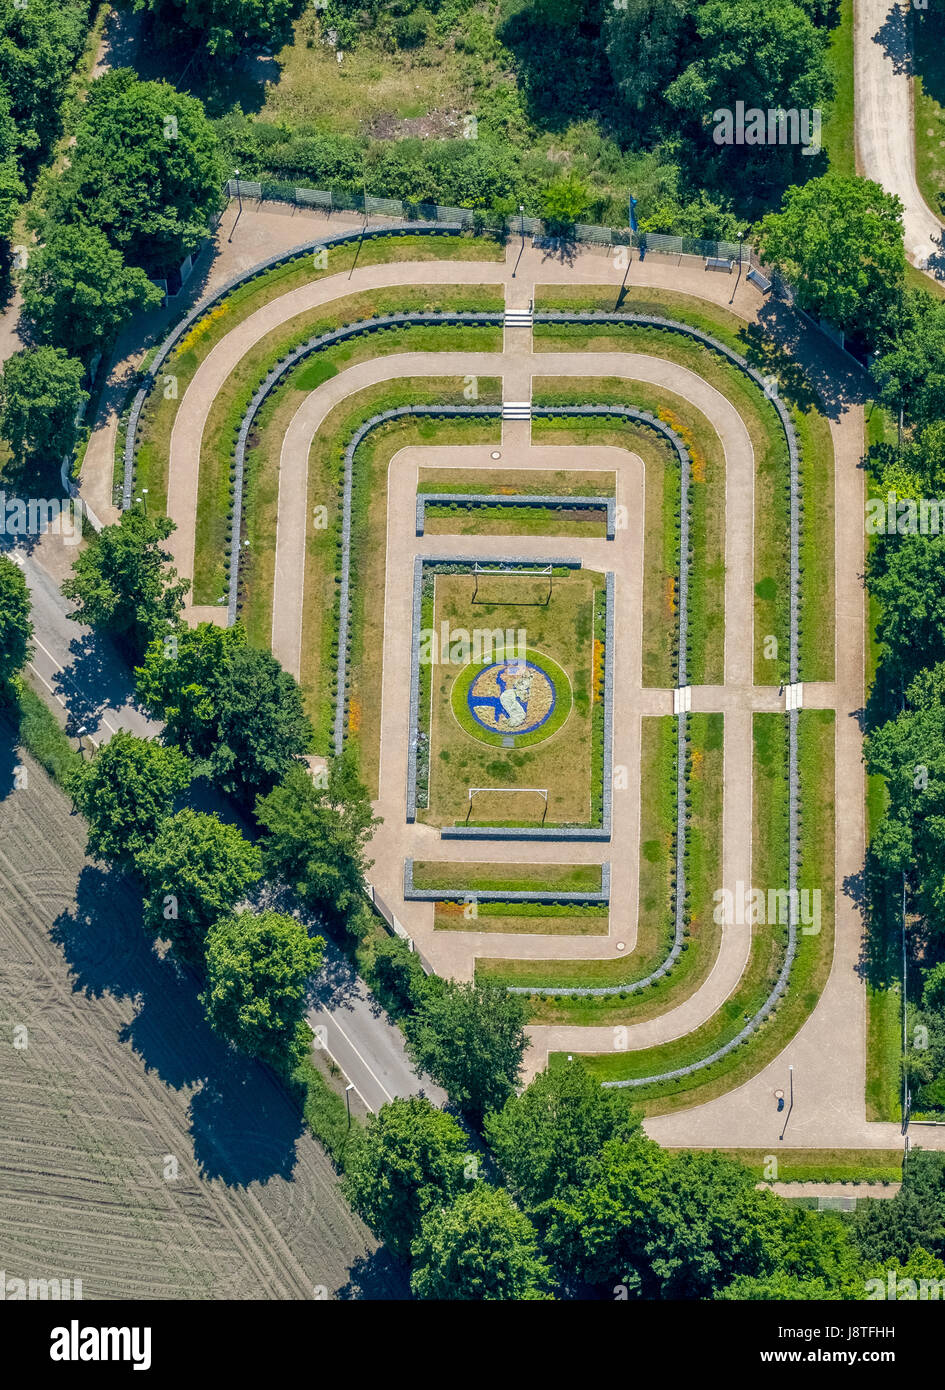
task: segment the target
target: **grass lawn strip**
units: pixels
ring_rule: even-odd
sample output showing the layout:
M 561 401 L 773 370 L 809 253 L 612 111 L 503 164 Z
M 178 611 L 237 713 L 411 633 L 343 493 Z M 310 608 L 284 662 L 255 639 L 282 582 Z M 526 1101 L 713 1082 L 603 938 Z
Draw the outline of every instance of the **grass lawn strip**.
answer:
M 602 881 L 601 866 L 596 864 L 579 865 L 520 863 L 505 863 L 442 861 L 415 861 L 413 867 L 413 883 L 415 888 L 428 890 L 443 889 L 462 891 L 559 891 L 563 892 L 600 891 Z
M 418 479 L 418 494 L 442 492 L 521 495 L 596 496 L 612 497 L 616 495 L 616 474 L 607 471 L 533 470 L 471 469 L 443 467 L 420 467 Z M 544 425 L 546 420 L 532 423 Z
M 776 1177 L 771 1176 L 771 1153 L 761 1149 L 718 1149 L 720 1153 L 745 1165 L 759 1181 L 772 1182 L 847 1183 L 899 1183 L 902 1179 L 902 1151 L 897 1149 L 859 1150 L 830 1149 L 820 1150 L 802 1150 L 786 1149 L 776 1155 Z
M 424 529 L 426 534 L 470 535 L 538 535 L 606 538 L 606 514 L 603 509 L 500 505 L 468 503 L 429 503 L 425 509 Z
M 440 902 L 435 905 L 434 929 L 534 935 L 608 935 L 609 911 L 607 905 L 588 905 L 584 907 L 563 904 L 553 911 L 554 905 L 518 903 L 463 904 L 452 902 Z

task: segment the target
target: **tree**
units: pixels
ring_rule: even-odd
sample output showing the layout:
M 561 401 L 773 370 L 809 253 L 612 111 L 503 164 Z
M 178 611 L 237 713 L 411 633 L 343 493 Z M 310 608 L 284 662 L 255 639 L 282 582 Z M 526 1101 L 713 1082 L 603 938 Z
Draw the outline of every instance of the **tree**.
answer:
M 135 0 L 135 9 L 148 11 L 154 16 L 160 32 L 171 29 L 188 44 L 205 43 L 207 54 L 219 59 L 243 58 L 247 49 L 271 48 L 278 49 L 291 39 L 291 22 L 302 7 L 301 0 Z
M 488 1111 L 501 1107 L 512 1093 L 518 1079 L 527 1042 L 524 1026 L 529 1013 L 523 998 L 488 984 L 445 982 L 441 993 L 426 992 L 416 1014 L 405 1021 L 408 1051 L 416 1064 L 447 1090 L 453 1103 L 477 1121 Z
M 880 1265 L 893 1260 L 904 1266 L 919 1249 L 937 1260 L 945 1259 L 945 1155 L 913 1148 L 904 1167 L 902 1187 L 892 1199 L 865 1203 L 858 1208 L 852 1229 L 864 1263 Z
M 831 81 L 824 36 L 792 0 L 708 0 L 696 10 L 696 29 L 699 39 L 694 60 L 666 90 L 666 101 L 689 120 L 692 136 L 708 135 L 707 116 L 721 109 L 734 113 L 739 100 L 746 109 L 815 110 L 831 95 Z M 731 149 L 742 156 L 754 148 L 747 143 Z M 776 151 L 783 156 L 786 146 L 777 145 Z
M 256 819 L 266 833 L 262 844 L 267 873 L 282 877 L 313 910 L 327 910 L 344 917 L 363 896 L 364 877 L 371 863 L 366 857 L 365 848 L 380 819 L 373 816 L 369 793 L 359 780 L 350 756 L 328 760 L 327 776 L 314 779 L 303 765 L 290 766 L 282 783 L 256 805 Z
M 199 772 L 215 781 L 223 790 L 251 804 L 257 796 L 265 795 L 286 775 L 297 758 L 308 751 L 313 737 L 298 684 L 269 652 L 246 646 L 246 632 L 239 623 L 226 630 L 202 623 L 194 630 L 181 627 L 161 640 L 152 641 L 136 674 L 139 697 L 155 717 L 166 720 L 165 740 L 177 743 L 196 760 Z
M 761 260 L 781 271 L 794 286 L 801 307 L 815 316 L 824 316 L 843 331 L 860 336 L 872 347 L 897 304 L 905 273 L 901 201 L 874 182 L 858 177 L 829 174 L 785 191 L 781 212 L 766 215 L 755 238 Z
M 31 610 L 29 593 L 23 572 L 14 562 L 4 555 L 0 555 L 0 689 L 23 668 L 27 660 L 33 631 L 30 615 Z
M 631 1296 L 669 1299 L 706 1298 L 741 1275 L 762 1276 L 782 1266 L 788 1218 L 786 1206 L 770 1193 L 755 1190 L 753 1177 L 745 1167 L 714 1152 L 669 1154 L 651 1141 L 639 1137 L 629 1141 L 614 1140 L 605 1145 L 593 1180 L 555 1203 L 547 1241 L 561 1266 L 600 1286 L 623 1285 Z
M 135 672 L 137 697 L 152 716 L 165 722 L 165 741 L 176 744 L 194 761 L 203 763 L 209 760 L 218 736 L 217 722 L 219 701 L 217 685 L 220 674 L 228 665 L 234 653 L 246 644 L 245 630 L 239 622 L 226 629 L 207 621 L 192 628 L 183 624 L 163 636 L 154 638 L 147 647 L 142 664 Z
M 555 234 L 563 234 L 570 230 L 577 221 L 588 212 L 589 196 L 587 189 L 572 173 L 551 183 L 541 191 L 541 202 L 542 216 L 550 231 Z
M 165 748 L 155 741 L 138 737 L 120 729 L 83 768 L 73 790 L 74 801 L 89 823 L 88 852 L 91 856 L 128 868 L 156 836 L 161 822 L 171 814 L 175 796 L 189 784 L 190 776 L 186 761 L 177 750 Z
M 406 1260 L 425 1213 L 451 1203 L 463 1188 L 468 1145 L 464 1132 L 452 1117 L 443 1113 L 424 1097 L 395 1098 L 369 1119 L 364 1138 L 347 1165 L 344 1188 L 348 1200 L 393 1252 Z
M 210 759 L 210 775 L 226 792 L 240 796 L 251 804 L 258 796 L 267 794 L 293 765 L 296 759 L 310 750 L 313 736 L 311 725 L 305 713 L 301 691 L 294 677 L 284 669 L 270 652 L 248 646 L 234 651 L 218 685 L 217 723 L 218 739 Z
M 945 535 L 897 534 L 878 536 L 867 557 L 867 581 L 871 595 L 878 603 L 880 614 L 877 632 L 885 650 L 887 669 L 906 685 L 920 669 L 933 661 L 943 649 L 945 635 Z
M 548 1265 L 539 1253 L 536 1233 L 527 1216 L 517 1210 L 507 1192 L 479 1182 L 447 1208 L 433 1208 L 426 1216 L 413 1246 L 412 1291 L 417 1298 L 452 1301 L 528 1301 L 552 1299 L 552 1282 Z
M 11 235 L 18 210 L 27 196 L 27 191 L 21 175 L 20 163 L 17 154 L 19 142 L 17 129 L 10 113 L 9 99 L 5 90 L 0 85 L 0 238 L 6 239 Z M 0 42 L 0 55 L 5 45 Z
M 904 310 L 904 324 L 889 348 L 878 356 L 873 366 L 873 374 L 881 389 L 883 401 L 897 411 L 902 407 L 908 420 L 921 428 L 943 420 L 945 416 L 945 303 L 935 300 L 924 290 L 907 293 Z
M 91 86 L 72 161 L 59 184 L 54 220 L 83 222 L 101 229 L 131 265 L 140 266 L 154 276 L 173 268 L 207 236 L 209 218 L 220 209 L 225 168 L 216 135 L 198 99 L 182 94 L 165 82 L 140 82 L 130 69 L 115 69 L 98 78 Z
M 293 917 L 271 910 L 260 913 L 242 912 L 218 922 L 207 935 L 206 950 L 207 987 L 201 997 L 211 1026 L 243 1053 L 279 1064 L 292 1049 L 306 1008 L 311 976 L 321 967 L 324 939 L 310 936 L 303 925 Z
M 185 808 L 161 824 L 153 841 L 137 855 L 135 866 L 144 881 L 144 923 L 156 935 L 168 939 L 177 951 L 191 963 L 202 963 L 205 938 L 211 927 L 224 916 L 228 916 L 262 875 L 261 853 L 234 825 L 222 823 L 217 816 Z
M 104 233 L 97 226 L 67 224 L 52 226 L 43 245 L 33 252 L 22 283 L 25 316 L 43 338 L 61 346 L 76 357 L 88 359 L 96 350 L 108 347 L 134 311 L 156 307 L 162 302 L 162 293 L 139 267 L 127 266 L 120 251 L 112 247 Z
M 63 582 L 62 593 L 78 605 L 71 617 L 112 634 L 134 658 L 140 657 L 150 641 L 164 636 L 182 611 L 189 581 L 178 580 L 176 571 L 168 565 L 172 556 L 161 544 L 176 529 L 169 517 L 148 517 L 141 508 L 133 507 L 123 512 L 118 523 L 104 527 L 75 558 L 72 577 Z
M 63 101 L 69 79 L 87 38 L 89 6 L 87 0 L 3 0 L 0 10 L 0 89 L 8 96 L 18 153 L 31 172 L 61 132 Z
M 693 0 L 628 0 L 624 7 L 606 6 L 604 13 L 604 41 L 611 72 L 616 86 L 626 104 L 637 111 L 644 111 L 654 99 L 660 97 L 683 65 L 694 34 L 692 19 L 695 8 Z
M 615 1137 L 628 1138 L 639 1130 L 639 1117 L 632 1111 L 622 1093 L 603 1089 L 578 1061 L 542 1071 L 520 1095 L 511 1095 L 502 1109 L 485 1117 L 484 1134 L 512 1188 L 530 1211 L 586 1181 L 604 1144 Z
M 20 461 L 33 460 L 54 466 L 57 479 L 62 459 L 71 453 L 77 436 L 77 414 L 89 397 L 82 387 L 84 372 L 83 364 L 60 347 L 45 345 L 19 350 L 5 361 L 0 378 L 0 434 L 7 439 L 14 454 Z

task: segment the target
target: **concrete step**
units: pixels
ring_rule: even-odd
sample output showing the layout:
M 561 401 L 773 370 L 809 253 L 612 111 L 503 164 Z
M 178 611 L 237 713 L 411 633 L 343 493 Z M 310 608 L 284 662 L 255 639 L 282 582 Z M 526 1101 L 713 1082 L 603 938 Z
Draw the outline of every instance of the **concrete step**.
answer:
M 506 328 L 515 327 L 532 328 L 534 322 L 531 310 L 511 309 L 505 310 L 504 323 Z
M 502 418 L 508 420 L 531 420 L 531 402 L 503 402 L 502 413 Z

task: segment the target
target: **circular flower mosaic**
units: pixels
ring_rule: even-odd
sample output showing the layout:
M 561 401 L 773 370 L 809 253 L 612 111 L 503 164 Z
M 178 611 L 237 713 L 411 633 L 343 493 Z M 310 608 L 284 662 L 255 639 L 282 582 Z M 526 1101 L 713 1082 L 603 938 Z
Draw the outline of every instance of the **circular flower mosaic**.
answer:
M 481 670 L 470 683 L 466 695 L 467 705 L 476 723 L 489 732 L 503 734 L 520 734 L 532 732 L 540 727 L 551 715 L 556 703 L 555 685 L 549 675 L 539 666 L 528 660 L 517 659 L 495 663 Z
M 470 663 L 456 676 L 450 698 L 454 715 L 464 731 L 483 742 L 497 746 L 530 745 L 551 736 L 566 722 L 572 706 L 571 684 L 564 670 L 546 654 L 529 649 L 522 657 L 486 664 Z

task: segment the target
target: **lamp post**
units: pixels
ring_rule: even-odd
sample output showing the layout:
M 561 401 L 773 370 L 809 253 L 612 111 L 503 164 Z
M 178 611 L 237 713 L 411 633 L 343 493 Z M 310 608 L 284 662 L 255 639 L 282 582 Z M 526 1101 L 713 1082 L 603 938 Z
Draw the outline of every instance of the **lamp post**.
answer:
M 520 214 L 520 225 L 522 245 L 524 250 L 524 205 L 521 203 L 519 208 Z
M 348 1126 L 350 1129 L 351 1121 L 350 1093 L 354 1088 L 353 1083 L 348 1083 L 345 1088 L 345 1095 L 347 1110 L 347 1120 Z
M 242 205 L 239 172 L 239 168 L 234 168 L 234 172 L 233 176 L 236 181 L 236 188 L 238 203 L 238 213 L 228 238 L 228 242 L 232 242 L 233 233 L 238 222 L 242 214 Z
M 148 488 L 142 488 L 142 498 L 144 506 L 145 515 L 147 516 L 148 512 L 147 503 Z

